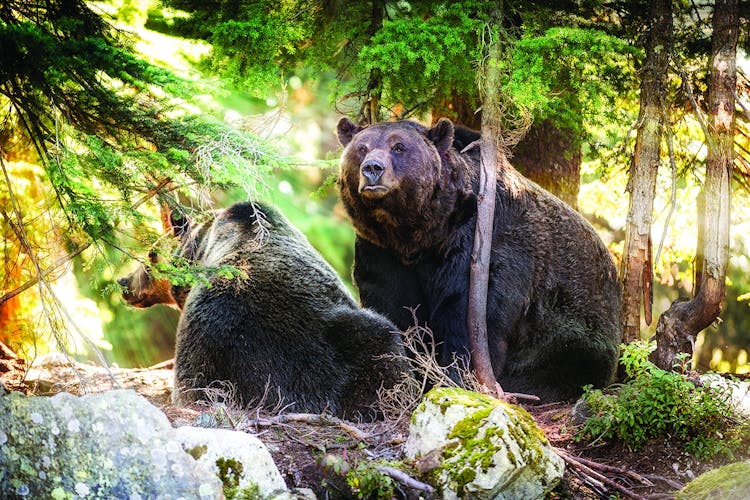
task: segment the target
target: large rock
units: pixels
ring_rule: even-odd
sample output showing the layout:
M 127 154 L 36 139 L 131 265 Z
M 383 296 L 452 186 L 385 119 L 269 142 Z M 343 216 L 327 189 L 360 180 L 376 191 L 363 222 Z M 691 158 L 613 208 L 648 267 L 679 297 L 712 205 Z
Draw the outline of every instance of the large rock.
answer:
M 430 391 L 413 415 L 405 450 L 406 456 L 423 463 L 432 461 L 435 466 L 433 472 L 437 484 L 446 499 L 466 498 L 487 499 L 527 499 L 542 498 L 561 480 L 564 470 L 564 462 L 552 449 L 547 440 L 530 415 L 523 409 L 483 395 L 460 389 L 437 388 Z
M 699 376 L 703 384 L 711 387 L 727 395 L 736 412 L 746 418 L 750 418 L 750 381 L 744 380 L 729 379 L 717 373 L 710 373 Z
M 222 467 L 229 486 L 244 493 L 254 491 L 264 498 L 284 485 L 266 452 L 240 449 L 230 452 L 230 443 L 243 448 L 254 439 L 241 432 L 224 431 L 176 430 L 171 427 L 165 415 L 142 397 L 126 389 L 78 398 L 65 392 L 52 397 L 27 397 L 15 392 L 0 397 L 0 474 L 0 498 L 153 498 L 158 499 L 197 498 L 213 499 L 222 496 L 222 483 L 214 472 Z M 187 446 L 195 456 L 199 447 L 197 433 L 202 435 L 214 461 L 196 460 L 182 448 Z M 247 460 L 256 460 L 274 468 L 259 475 L 252 486 L 250 474 L 261 470 Z M 245 473 L 233 475 L 240 467 L 244 463 Z M 232 479 L 241 477 L 243 483 L 232 484 Z
M 226 487 L 242 498 L 248 496 L 264 498 L 272 498 L 285 494 L 287 489 L 282 477 L 265 445 L 252 435 L 230 430 L 193 427 L 181 427 L 176 429 L 178 439 L 186 451 L 222 479 Z
M 676 494 L 677 500 L 712 500 L 716 499 L 727 500 L 747 500 L 750 496 L 750 460 L 726 465 L 717 469 L 709 471 L 697 477 Z

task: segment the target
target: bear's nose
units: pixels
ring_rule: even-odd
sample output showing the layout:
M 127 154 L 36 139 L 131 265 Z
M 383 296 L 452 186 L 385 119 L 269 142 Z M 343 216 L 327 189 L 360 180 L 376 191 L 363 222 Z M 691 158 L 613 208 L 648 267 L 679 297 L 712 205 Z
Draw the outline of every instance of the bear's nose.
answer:
M 379 180 L 383 173 L 385 169 L 382 163 L 374 159 L 368 159 L 361 164 L 361 171 L 364 176 L 371 184 L 375 184 Z
M 118 279 L 117 282 L 120 286 L 127 288 L 128 284 L 128 279 L 123 277 Z

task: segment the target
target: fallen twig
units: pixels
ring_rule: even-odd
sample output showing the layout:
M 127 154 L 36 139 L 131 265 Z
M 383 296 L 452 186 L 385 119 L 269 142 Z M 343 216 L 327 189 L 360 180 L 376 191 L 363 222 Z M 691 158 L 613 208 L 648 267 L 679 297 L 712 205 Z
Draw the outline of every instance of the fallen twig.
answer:
M 387 466 L 381 466 L 376 470 L 390 477 L 406 487 L 417 490 L 427 492 L 425 493 L 431 494 L 434 492 L 434 488 L 428 484 L 418 481 L 399 469 Z
M 653 482 L 656 481 L 660 481 L 664 483 L 674 490 L 681 490 L 685 485 L 681 483 L 663 476 L 651 474 L 644 474 L 643 476 Z
M 504 399 L 509 402 L 514 403 L 520 400 L 530 401 L 533 402 L 540 401 L 540 398 L 538 396 L 530 394 L 504 392 Z
M 280 414 L 275 416 L 258 418 L 247 423 L 253 426 L 266 426 L 289 423 L 291 422 L 321 425 L 337 426 L 358 440 L 368 440 L 371 436 L 365 433 L 353 425 L 331 415 L 314 414 L 304 413 L 289 413 L 287 414 Z
M 598 495 L 603 498 L 606 498 L 608 495 L 608 489 L 603 483 L 584 473 L 574 468 L 570 468 L 570 473 L 578 477 L 581 482 Z
M 146 370 L 169 369 L 173 369 L 174 367 L 175 360 L 174 358 L 170 358 L 170 359 L 157 363 L 146 368 Z

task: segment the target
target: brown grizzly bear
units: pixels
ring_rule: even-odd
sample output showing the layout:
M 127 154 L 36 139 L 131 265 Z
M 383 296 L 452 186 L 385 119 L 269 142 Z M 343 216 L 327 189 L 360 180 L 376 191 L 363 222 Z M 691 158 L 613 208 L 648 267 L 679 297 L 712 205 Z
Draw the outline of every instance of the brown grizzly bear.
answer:
M 418 320 L 432 328 L 441 363 L 448 363 L 454 355 L 468 356 L 467 310 L 470 260 L 474 239 L 480 148 L 476 145 L 465 150 L 480 134 L 462 128 L 460 138 L 454 136 L 454 124 L 443 118 L 432 129 L 410 121 L 383 123 L 363 128 L 342 117 L 336 130 L 343 149 L 339 180 L 340 197 L 356 229 L 354 276 L 363 305 L 382 313 L 404 330 L 414 321 L 407 308 L 417 307 Z M 584 385 L 604 386 L 613 380 L 618 356 L 621 293 L 612 256 L 590 225 L 574 210 L 511 168 L 498 173 L 487 309 L 488 338 L 495 375 L 507 391 L 537 394 L 544 402 L 575 397 Z
M 400 379 L 403 369 L 398 329 L 386 318 L 372 311 L 359 308 L 333 270 L 289 222 L 269 206 L 241 202 L 225 210 L 216 211 L 212 219 L 195 227 L 182 221 L 174 227 L 181 241 L 178 257 L 208 268 L 229 265 L 244 273 L 246 277 L 225 278 L 214 274 L 206 284 L 196 284 L 189 288 L 172 287 L 169 296 L 162 293 L 164 280 L 131 276 L 118 281 L 125 287 L 124 298 L 135 306 L 145 306 L 150 302 L 141 298 L 149 295 L 180 306 L 182 311 L 177 330 L 174 400 L 182 404 L 205 398 L 204 389 L 219 381 L 228 381 L 234 387 L 236 404 L 258 403 L 264 396 L 266 405 L 289 404 L 294 411 L 327 412 L 341 416 L 373 416 L 372 408 L 380 386 L 390 387 Z M 161 290 L 149 294 L 144 287 Z M 145 269 L 134 274 L 148 274 Z

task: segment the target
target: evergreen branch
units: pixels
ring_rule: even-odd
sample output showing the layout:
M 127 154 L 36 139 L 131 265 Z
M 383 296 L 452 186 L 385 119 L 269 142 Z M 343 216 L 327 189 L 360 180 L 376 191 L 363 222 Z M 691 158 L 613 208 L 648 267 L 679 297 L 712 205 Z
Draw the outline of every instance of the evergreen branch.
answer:
M 57 259 L 48 267 L 43 270 L 39 268 L 36 276 L 28 280 L 21 285 L 0 297 L 0 305 L 29 289 L 43 280 L 52 273 L 79 255 L 91 246 L 92 241 L 90 241 L 75 249 L 75 250 Z M 135 202 L 130 208 L 135 209 L 157 194 L 157 193 L 172 180 L 168 178 L 163 180 Z M 21 232 L 15 225 L 4 209 L 0 209 L 0 213 L 17 235 Z M 0 163 L 5 171 L 5 164 L 0 155 Z

